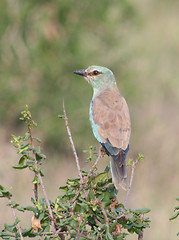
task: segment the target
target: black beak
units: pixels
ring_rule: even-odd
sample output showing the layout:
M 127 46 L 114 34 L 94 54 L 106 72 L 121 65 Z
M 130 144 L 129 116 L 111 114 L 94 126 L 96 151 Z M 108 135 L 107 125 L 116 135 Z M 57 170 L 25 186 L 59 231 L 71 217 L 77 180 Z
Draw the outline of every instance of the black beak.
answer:
M 81 69 L 83 70 L 77 70 L 72 73 L 76 74 L 86 77 L 84 76 L 88 76 L 87 75 L 85 71 L 85 69 Z

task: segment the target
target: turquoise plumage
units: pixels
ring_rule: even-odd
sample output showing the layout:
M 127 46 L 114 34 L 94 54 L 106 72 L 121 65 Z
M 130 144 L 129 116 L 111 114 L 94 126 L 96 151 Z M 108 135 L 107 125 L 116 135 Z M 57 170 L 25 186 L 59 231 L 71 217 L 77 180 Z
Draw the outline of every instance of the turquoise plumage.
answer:
M 90 108 L 90 120 L 94 136 L 99 141 L 106 152 L 110 157 L 110 164 L 113 182 L 117 190 L 120 186 L 125 189 L 126 189 L 127 170 L 126 165 L 126 156 L 129 149 L 129 142 L 131 130 L 131 125 L 129 112 L 127 104 L 125 100 L 120 93 L 117 87 L 116 81 L 112 71 L 107 68 L 99 66 L 91 66 L 86 69 L 74 71 L 75 74 L 81 75 L 92 85 L 93 89 L 93 97 L 91 101 Z

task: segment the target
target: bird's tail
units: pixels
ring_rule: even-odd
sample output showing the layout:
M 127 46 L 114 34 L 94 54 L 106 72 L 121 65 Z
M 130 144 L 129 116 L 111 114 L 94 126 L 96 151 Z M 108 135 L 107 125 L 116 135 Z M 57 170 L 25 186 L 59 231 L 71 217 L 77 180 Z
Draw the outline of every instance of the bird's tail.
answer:
M 116 189 L 119 189 L 121 187 L 125 190 L 127 190 L 127 175 L 126 158 L 126 153 L 123 152 L 123 151 L 119 153 L 120 154 L 113 156 L 115 155 L 110 156 L 110 165 L 112 176 L 112 180 L 114 184 Z

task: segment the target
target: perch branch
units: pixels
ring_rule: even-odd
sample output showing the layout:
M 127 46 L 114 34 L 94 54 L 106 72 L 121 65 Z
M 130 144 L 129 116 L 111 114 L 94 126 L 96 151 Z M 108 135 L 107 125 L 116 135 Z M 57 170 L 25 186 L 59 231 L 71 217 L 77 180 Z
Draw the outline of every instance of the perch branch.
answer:
M 135 161 L 133 161 L 132 164 L 132 169 L 131 174 L 130 181 L 126 195 L 124 203 L 124 205 L 125 207 L 129 196 L 132 185 L 134 175 L 135 167 L 135 166 L 137 162 Z
M 64 101 L 63 99 L 63 110 L 65 123 L 67 131 L 71 145 L 73 152 L 75 158 L 78 171 L 78 174 L 80 178 L 81 182 L 82 185 L 83 183 L 83 179 L 80 166 L 79 162 L 79 158 L 78 158 L 74 143 L 72 137 L 72 136 L 69 125 L 68 120 L 66 113 Z

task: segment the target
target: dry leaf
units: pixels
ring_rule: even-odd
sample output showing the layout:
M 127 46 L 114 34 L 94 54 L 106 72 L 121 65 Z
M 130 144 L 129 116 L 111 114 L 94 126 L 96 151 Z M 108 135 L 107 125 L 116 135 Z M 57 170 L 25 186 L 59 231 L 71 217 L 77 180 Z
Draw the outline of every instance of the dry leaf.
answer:
M 36 215 L 33 215 L 31 221 L 31 225 L 33 229 L 34 233 L 35 232 L 39 229 L 43 230 L 43 228 L 41 226 L 40 220 L 39 220 L 34 216 Z
M 115 209 L 118 204 L 118 202 L 116 198 L 117 197 L 113 198 L 113 200 L 111 201 L 113 201 L 110 205 L 110 209 L 114 208 Z
M 119 223 L 117 223 L 116 226 L 116 232 L 119 236 L 121 232 L 121 227 Z
M 116 226 L 115 231 L 111 233 L 114 235 L 120 235 L 121 233 L 121 227 L 119 223 L 117 223 Z

